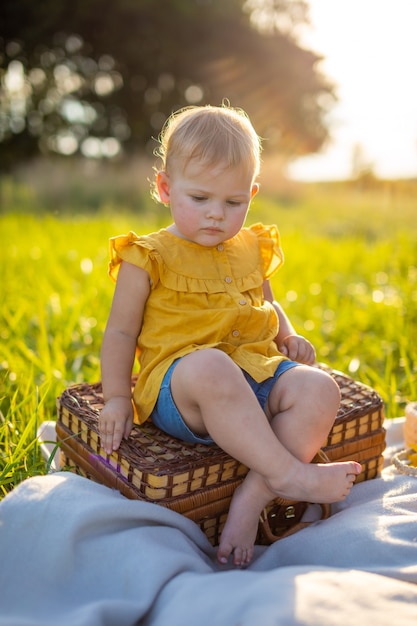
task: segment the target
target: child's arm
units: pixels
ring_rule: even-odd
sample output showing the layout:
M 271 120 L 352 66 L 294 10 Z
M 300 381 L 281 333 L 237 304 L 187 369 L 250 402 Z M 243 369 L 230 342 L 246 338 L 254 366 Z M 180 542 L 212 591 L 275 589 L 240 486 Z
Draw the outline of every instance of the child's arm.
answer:
M 269 281 L 265 281 L 263 287 L 264 295 L 265 299 L 272 303 L 277 313 L 279 320 L 279 330 L 275 342 L 280 352 L 292 360 L 305 364 L 312 365 L 315 361 L 316 356 L 314 347 L 309 341 L 302 336 L 297 334 L 289 319 L 282 308 L 279 303 L 274 300 L 272 289 Z
M 123 437 L 128 437 L 133 424 L 133 409 L 131 397 L 131 379 L 136 347 L 137 338 L 140 332 L 145 304 L 149 294 L 150 288 L 149 276 L 144 270 L 129 263 L 122 262 L 118 276 L 112 306 L 103 339 L 101 354 L 101 369 L 103 392 L 105 405 L 100 415 L 99 422 L 100 436 L 103 448 L 109 453 L 118 448 Z

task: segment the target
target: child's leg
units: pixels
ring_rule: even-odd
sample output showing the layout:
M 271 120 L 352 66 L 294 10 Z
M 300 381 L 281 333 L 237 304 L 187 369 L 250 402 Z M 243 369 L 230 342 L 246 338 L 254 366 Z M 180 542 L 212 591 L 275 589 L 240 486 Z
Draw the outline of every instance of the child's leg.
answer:
M 268 407 L 269 422 L 239 368 L 221 351 L 209 349 L 198 351 L 182 358 L 174 369 L 171 382 L 172 394 L 178 409 L 189 427 L 199 435 L 209 433 L 219 446 L 251 469 L 243 484 L 235 493 L 217 555 L 222 562 L 234 551 L 234 563 L 239 564 L 248 562 L 251 558 L 260 513 L 266 504 L 276 496 L 321 502 L 332 502 L 343 499 L 349 491 L 361 466 L 353 462 L 311 466 L 308 462 L 323 442 L 331 426 L 329 414 L 325 418 L 326 427 L 319 427 L 320 419 L 314 416 L 323 410 L 324 380 L 328 388 L 326 393 L 333 398 L 333 419 L 336 412 L 338 395 L 332 380 L 320 372 L 316 379 L 305 388 L 308 372 L 318 372 L 309 368 L 294 368 L 283 375 L 273 389 Z M 286 424 L 292 419 L 302 420 L 303 427 L 297 429 Z M 304 375 L 295 378 L 290 374 L 299 370 L 304 371 Z M 275 430 L 286 441 L 284 446 L 275 434 Z M 291 393 L 286 392 L 287 385 L 296 389 Z M 301 438 L 300 443 L 291 440 L 292 436 Z M 313 393 L 313 398 L 309 401 L 306 391 Z M 307 436 L 313 438 L 313 443 L 307 440 Z M 287 380 L 285 387 L 281 382 Z
M 340 391 L 336 383 L 329 375 L 318 369 L 307 366 L 299 366 L 286 372 L 279 377 L 271 391 L 265 408 L 267 416 L 277 437 L 285 448 L 298 459 L 305 463 L 309 463 L 326 440 L 334 422 L 340 402 Z
M 321 502 L 330 502 L 342 499 L 348 494 L 360 469 L 359 464 L 336 463 L 327 465 L 308 465 L 319 449 L 324 444 L 334 422 L 340 400 L 339 389 L 331 377 L 319 370 L 305 366 L 300 366 L 289 370 L 278 379 L 270 394 L 266 409 L 273 430 L 280 443 L 297 459 L 303 462 L 302 468 L 310 470 L 306 476 L 311 492 L 307 489 L 304 496 L 296 495 L 295 485 L 304 473 L 296 470 L 293 475 L 294 489 L 288 486 L 288 497 L 303 500 Z M 236 492 L 232 501 L 227 521 L 222 534 L 219 550 L 220 557 L 228 555 L 231 546 L 244 545 L 244 538 L 257 530 L 254 525 L 251 529 L 248 515 L 242 515 L 242 511 L 248 510 L 254 492 L 261 493 L 263 482 L 254 472 L 250 472 L 246 480 Z M 346 491 L 338 497 L 334 488 L 345 485 Z M 320 480 L 320 488 L 314 487 L 314 479 Z M 288 477 L 292 469 L 291 464 L 288 468 Z M 246 553 L 247 559 L 251 553 L 250 549 Z M 246 551 L 241 550 L 242 559 Z

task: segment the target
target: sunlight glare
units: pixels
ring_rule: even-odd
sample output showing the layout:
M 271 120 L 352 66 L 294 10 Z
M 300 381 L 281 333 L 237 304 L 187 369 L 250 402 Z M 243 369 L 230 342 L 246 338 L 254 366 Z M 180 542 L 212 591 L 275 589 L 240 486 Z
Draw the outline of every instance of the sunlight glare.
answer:
M 417 23 L 417 3 L 406 0 L 381 0 L 377 3 L 373 0 L 309 0 L 312 27 L 304 30 L 299 43 L 326 57 L 319 65 L 320 70 L 335 83 L 339 102 L 329 117 L 332 140 L 322 154 L 299 159 L 290 169 L 293 178 L 311 180 L 349 178 L 352 170 L 352 156 L 355 146 L 361 146 L 368 162 L 372 165 L 377 175 L 383 177 L 415 177 L 417 173 L 417 83 L 414 79 L 414 61 L 417 56 L 417 39 L 415 35 L 415 27 Z

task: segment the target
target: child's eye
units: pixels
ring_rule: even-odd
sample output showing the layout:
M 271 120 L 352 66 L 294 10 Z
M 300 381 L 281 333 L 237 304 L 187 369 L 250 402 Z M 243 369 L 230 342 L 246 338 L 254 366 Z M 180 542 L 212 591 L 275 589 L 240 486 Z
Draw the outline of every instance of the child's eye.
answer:
M 242 203 L 240 201 L 234 200 L 228 200 L 227 203 L 228 205 L 233 207 L 234 206 L 238 206 Z
M 205 196 L 201 196 L 193 195 L 192 198 L 195 202 L 202 202 L 207 199 Z

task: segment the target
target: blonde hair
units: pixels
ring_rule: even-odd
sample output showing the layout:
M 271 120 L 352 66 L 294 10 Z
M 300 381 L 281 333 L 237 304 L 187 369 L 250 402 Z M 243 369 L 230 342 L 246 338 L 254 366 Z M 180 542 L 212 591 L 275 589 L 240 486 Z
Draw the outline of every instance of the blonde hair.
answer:
M 206 167 L 211 167 L 219 163 L 224 163 L 225 167 L 233 167 L 243 165 L 253 174 L 253 180 L 259 175 L 262 146 L 260 138 L 255 131 L 249 118 L 243 110 L 224 105 L 218 107 L 208 105 L 186 107 L 175 112 L 167 119 L 159 137 L 159 147 L 154 151 L 162 163 L 155 171 L 164 170 L 169 174 L 174 162 L 184 171 L 191 160 L 196 160 Z M 154 183 L 151 192 L 156 201 L 160 201 L 159 194 Z

